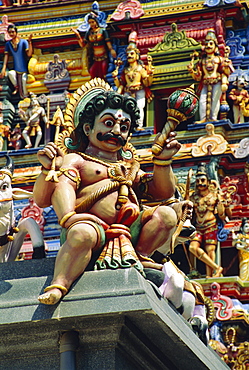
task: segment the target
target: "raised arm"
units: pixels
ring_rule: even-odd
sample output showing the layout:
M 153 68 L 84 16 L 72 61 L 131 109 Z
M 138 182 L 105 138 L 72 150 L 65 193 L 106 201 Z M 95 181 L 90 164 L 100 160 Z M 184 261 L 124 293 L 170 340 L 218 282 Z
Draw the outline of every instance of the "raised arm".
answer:
M 71 28 L 71 29 L 75 34 L 77 38 L 78 42 L 78 44 L 81 45 L 79 46 L 83 48 L 86 44 L 86 42 L 82 38 L 78 30 L 74 28 Z
M 175 190 L 175 179 L 173 171 L 171 165 L 172 161 L 172 157 L 178 152 L 182 145 L 175 139 L 176 133 L 171 132 L 169 136 L 165 141 L 163 150 L 160 155 L 153 157 L 154 168 L 153 171 L 153 180 L 149 182 L 148 186 L 149 188 L 149 192 L 156 200 L 163 199 L 167 199 L 174 196 Z

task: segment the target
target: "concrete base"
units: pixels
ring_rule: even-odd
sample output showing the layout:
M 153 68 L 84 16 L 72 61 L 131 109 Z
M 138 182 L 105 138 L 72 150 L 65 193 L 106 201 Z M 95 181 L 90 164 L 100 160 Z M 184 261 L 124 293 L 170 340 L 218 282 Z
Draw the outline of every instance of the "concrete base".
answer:
M 158 370 L 162 369 L 169 370 L 181 369 L 188 370 L 200 370 L 209 369 L 216 370 L 229 369 L 211 349 L 205 346 L 196 336 L 182 317 L 172 309 L 166 300 L 162 298 L 157 288 L 147 281 L 134 269 L 94 271 L 85 272 L 59 304 L 52 306 L 40 305 L 36 298 L 51 281 L 53 272 L 54 259 L 32 260 L 19 262 L 5 263 L 1 265 L 0 298 L 0 334 L 1 338 L 0 355 L 0 369 L 9 370 L 24 370 L 28 369 L 43 370 L 50 370 L 60 369 L 60 361 L 59 344 L 62 333 L 73 330 L 79 333 L 79 344 L 76 354 L 76 370 L 82 369 L 111 370 L 138 370 Z

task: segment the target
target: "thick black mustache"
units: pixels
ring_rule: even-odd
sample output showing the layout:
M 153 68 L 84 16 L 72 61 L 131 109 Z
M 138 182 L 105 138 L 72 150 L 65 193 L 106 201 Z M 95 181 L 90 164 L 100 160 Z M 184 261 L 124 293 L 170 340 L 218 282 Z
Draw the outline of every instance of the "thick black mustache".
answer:
M 123 146 L 126 144 L 126 140 L 122 138 L 122 136 L 121 135 L 117 135 L 110 132 L 105 134 L 99 133 L 97 135 L 97 139 L 100 141 L 106 141 L 113 138 L 117 140 L 120 145 Z

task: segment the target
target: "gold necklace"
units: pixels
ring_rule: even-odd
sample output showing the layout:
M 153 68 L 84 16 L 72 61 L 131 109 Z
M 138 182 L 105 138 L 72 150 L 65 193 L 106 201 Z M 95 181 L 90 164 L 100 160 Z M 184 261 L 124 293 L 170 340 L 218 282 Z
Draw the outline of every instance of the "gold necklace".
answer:
M 133 69 L 131 68 L 133 67 L 128 67 L 127 70 L 127 76 L 130 82 L 133 82 L 136 76 L 136 73 L 138 69 L 137 67 Z
M 107 167 L 112 167 L 118 165 L 119 165 L 124 162 L 122 161 L 118 161 L 111 163 L 111 162 L 109 163 L 96 157 L 90 156 L 92 155 L 88 155 L 84 153 L 79 152 L 81 153 L 79 153 L 84 159 L 101 164 Z

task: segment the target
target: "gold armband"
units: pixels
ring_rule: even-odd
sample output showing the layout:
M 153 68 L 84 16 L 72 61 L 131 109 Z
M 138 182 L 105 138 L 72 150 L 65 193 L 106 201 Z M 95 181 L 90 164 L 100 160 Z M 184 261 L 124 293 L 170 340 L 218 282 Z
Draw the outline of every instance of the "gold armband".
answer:
M 71 211 L 73 212 L 70 212 L 63 216 L 59 222 L 60 226 L 63 228 L 68 219 L 75 214 L 77 213 L 75 211 Z
M 172 159 L 167 160 L 159 159 L 160 158 L 153 157 L 153 162 L 155 165 L 162 166 L 168 166 L 172 163 Z
M 138 187 L 139 191 L 143 194 L 141 195 L 147 199 L 153 199 L 153 196 L 149 194 L 149 190 L 148 183 L 153 180 L 153 176 L 148 174 L 143 174 L 140 179 L 140 184 L 139 182 Z
M 64 175 L 77 184 L 77 190 L 79 186 L 81 181 L 80 175 L 78 170 L 74 168 L 60 168 L 60 170 L 58 172 L 58 176 Z

